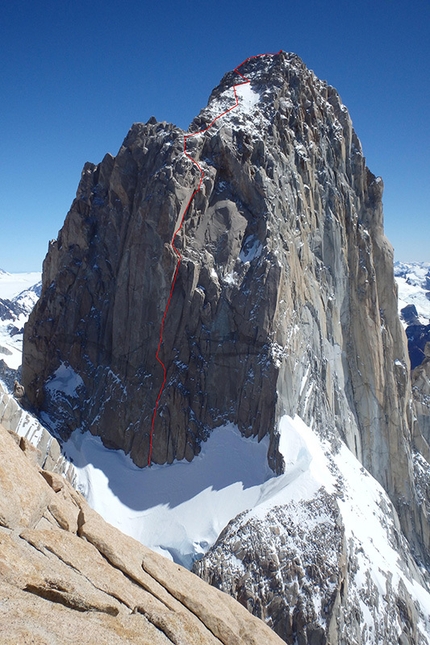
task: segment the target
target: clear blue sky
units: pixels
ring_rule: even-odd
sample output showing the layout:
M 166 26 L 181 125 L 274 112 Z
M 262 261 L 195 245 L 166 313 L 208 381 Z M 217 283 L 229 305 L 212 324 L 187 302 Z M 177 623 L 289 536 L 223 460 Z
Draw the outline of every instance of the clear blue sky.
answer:
M 383 177 L 385 185 L 384 204 L 386 233 L 395 248 L 397 260 L 430 261 L 430 0 L 294 0 L 215 0 L 103 0 L 13 0 L 0 7 L 1 104 L 0 133 L 0 267 L 11 272 L 39 270 L 50 239 L 55 238 L 73 199 L 84 162 L 99 162 L 107 151 L 116 154 L 132 122 L 145 121 L 152 115 L 185 128 L 205 104 L 211 91 L 225 73 L 253 54 L 283 50 L 297 53 L 317 75 L 337 88 L 351 115 L 371 172 Z

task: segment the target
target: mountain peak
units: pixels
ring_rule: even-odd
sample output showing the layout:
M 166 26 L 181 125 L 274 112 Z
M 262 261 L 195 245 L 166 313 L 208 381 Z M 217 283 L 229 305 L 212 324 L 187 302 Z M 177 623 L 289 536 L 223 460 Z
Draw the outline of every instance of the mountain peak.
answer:
M 414 416 L 408 358 L 397 310 L 392 248 L 383 233 L 382 184 L 367 168 L 348 113 L 336 91 L 313 74 L 296 55 L 282 53 L 251 58 L 225 76 L 187 133 L 167 123 L 134 124 L 115 158 L 107 155 L 100 164 L 85 166 L 77 194 L 57 240 L 51 245 L 44 266 L 42 294 L 25 328 L 23 380 L 30 402 L 55 432 L 65 440 L 75 431 L 99 436 L 106 447 L 124 450 L 138 467 L 194 460 L 212 434 L 231 423 L 242 437 L 267 441 L 267 459 L 275 487 L 283 473 L 285 486 L 324 462 L 324 449 L 329 463 L 344 448 L 358 478 L 372 476 L 388 495 L 393 526 L 401 526 L 418 559 L 429 566 L 430 538 L 426 501 L 421 492 L 425 487 L 429 411 L 423 402 L 419 418 Z M 330 602 L 345 613 L 365 597 L 365 616 L 379 603 L 368 590 L 381 588 L 376 558 L 355 578 L 356 547 L 339 558 Z M 343 503 L 343 487 L 340 483 L 312 491 L 309 509 L 303 498 L 302 511 L 324 507 L 322 526 L 328 521 L 335 542 L 349 507 Z M 271 602 L 265 593 L 275 582 L 266 556 L 261 557 L 264 582 L 246 595 L 254 559 L 243 553 L 244 586 L 230 585 L 253 605 Z M 319 639 L 342 624 L 333 612 L 331 623 L 322 609 L 314 624 L 312 602 L 306 617 Z M 288 598 L 299 606 L 304 600 L 294 592 L 294 581 L 316 572 L 298 563 L 288 580 Z M 223 546 L 210 557 L 220 557 L 218 580 L 230 586 Z M 302 432 L 295 436 L 288 421 L 286 435 L 295 439 L 285 451 L 285 420 L 297 420 Z M 404 582 L 397 581 L 391 606 L 400 608 Z M 351 527 L 353 536 L 339 538 L 338 544 L 359 544 L 359 531 Z M 416 578 L 422 581 L 406 550 L 400 556 Z M 357 599 L 348 594 L 348 577 L 357 581 Z M 325 608 L 328 601 L 321 590 L 318 607 Z M 283 624 L 285 639 L 294 627 Z M 379 639 L 391 643 L 392 633 Z M 283 524 L 275 520 L 274 532 Z
M 302 106 L 306 109 L 316 102 L 320 107 L 327 102 L 331 107 L 335 104 L 346 112 L 346 108 L 341 103 L 336 91 L 314 75 L 297 55 L 281 51 L 276 54 L 266 54 L 250 57 L 232 71 L 225 74 L 220 83 L 211 93 L 207 107 L 203 109 L 190 126 L 190 131 L 203 130 L 214 120 L 222 116 L 219 125 L 232 124 L 238 126 L 246 126 L 246 120 L 250 120 L 248 126 L 261 128 L 264 120 L 266 126 L 270 124 L 278 111 L 290 117 L 291 109 Z

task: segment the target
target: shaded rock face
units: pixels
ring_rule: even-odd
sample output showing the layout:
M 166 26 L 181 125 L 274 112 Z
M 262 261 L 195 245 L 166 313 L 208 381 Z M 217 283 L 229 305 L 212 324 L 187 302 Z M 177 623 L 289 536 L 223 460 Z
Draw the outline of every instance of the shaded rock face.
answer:
M 0 424 L 0 601 L 2 608 L 0 619 L 1 642 L 7 644 L 35 642 L 53 645 L 78 642 L 88 644 L 100 643 L 105 644 L 140 643 L 144 645 L 244 645 L 265 643 L 275 645 L 282 642 L 263 622 L 253 617 L 232 598 L 211 587 L 186 570 L 164 559 L 107 524 L 87 505 L 83 497 L 60 475 L 35 467 L 27 451 L 20 450 L 12 435 Z
M 334 89 L 316 78 L 295 55 L 282 53 L 250 60 L 241 67 L 241 73 L 251 81 L 248 94 L 239 95 L 239 105 L 201 135 L 188 139 L 187 151 L 204 169 L 203 185 L 192 202 L 175 244 L 183 256 L 165 325 L 160 355 L 166 366 L 166 382 L 154 426 L 152 461 L 160 463 L 193 458 L 208 433 L 226 421 L 235 422 L 246 437 L 270 435 L 269 464 L 278 473 L 284 466 L 277 450 L 277 424 L 281 414 L 297 415 L 333 439 L 340 436 L 388 492 L 399 511 L 406 533 L 421 554 L 429 551 L 421 526 L 428 524 L 426 513 L 414 489 L 411 444 L 412 410 L 406 346 L 397 311 L 391 247 L 383 235 L 382 182 L 368 170 L 347 110 Z M 23 382 L 29 399 L 64 439 L 78 426 L 101 436 L 106 446 L 125 450 L 140 467 L 148 462 L 152 414 L 163 375 L 155 357 L 163 315 L 177 261 L 171 240 L 200 176 L 198 168 L 184 154 L 184 133 L 175 126 L 153 120 L 132 127 L 116 157 L 107 155 L 99 165 L 85 165 L 76 197 L 57 240 L 51 243 L 44 265 L 42 295 L 25 328 Z M 233 85 L 241 79 L 228 72 L 189 131 L 205 130 L 214 118 L 234 104 Z
M 420 323 L 416 306 L 412 304 L 405 307 L 401 309 L 400 314 L 401 312 L 401 317 L 404 321 L 406 325 L 415 325 Z
M 428 342 L 430 344 L 430 325 L 424 325 L 419 322 L 416 324 L 409 324 L 406 329 L 406 333 L 408 341 L 408 346 L 409 356 L 411 364 L 411 368 L 414 369 L 423 363 L 426 357 L 425 348 Z
M 424 359 L 422 363 L 413 369 L 411 377 L 417 422 L 416 435 L 416 442 L 425 458 L 430 464 L 430 451 L 428 446 L 430 445 L 430 343 L 426 343 L 424 350 Z

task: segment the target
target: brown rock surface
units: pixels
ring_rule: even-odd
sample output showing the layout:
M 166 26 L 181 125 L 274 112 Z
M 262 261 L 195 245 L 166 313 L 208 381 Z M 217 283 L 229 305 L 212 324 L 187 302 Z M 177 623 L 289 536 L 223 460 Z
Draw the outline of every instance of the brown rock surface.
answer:
M 233 599 L 209 586 L 190 572 L 164 559 L 105 523 L 65 479 L 55 474 L 40 470 L 20 448 L 13 435 L 0 425 L 0 640 L 3 645 L 17 644 L 60 645 L 71 643 L 118 645 L 126 642 L 147 645 L 240 645 L 275 644 L 283 642 L 263 622 L 254 618 Z

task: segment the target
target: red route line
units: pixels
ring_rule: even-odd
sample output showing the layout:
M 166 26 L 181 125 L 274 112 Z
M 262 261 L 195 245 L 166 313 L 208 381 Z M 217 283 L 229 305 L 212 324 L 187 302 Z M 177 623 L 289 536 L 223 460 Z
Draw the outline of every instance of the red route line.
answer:
M 163 379 L 155 403 L 152 416 L 149 446 L 148 463 L 149 467 L 152 461 L 153 441 L 155 422 L 157 416 L 160 400 L 165 388 L 167 377 L 167 371 L 166 366 L 160 357 L 160 352 L 163 341 L 164 331 L 167 316 L 170 306 L 180 267 L 182 260 L 182 255 L 175 245 L 175 239 L 181 230 L 185 221 L 185 217 L 196 195 L 201 189 L 205 173 L 200 165 L 187 151 L 187 143 L 188 139 L 205 133 L 215 124 L 215 122 L 239 106 L 239 101 L 236 89 L 238 87 L 250 83 L 250 79 L 247 79 L 238 69 L 250 60 L 267 56 L 273 56 L 282 52 L 277 52 L 277 54 L 262 54 L 251 56 L 246 59 L 233 70 L 243 79 L 243 82 L 233 85 L 235 104 L 214 118 L 210 124 L 205 128 L 196 132 L 184 135 L 183 151 L 185 156 L 199 169 L 200 176 L 197 188 L 195 188 L 188 202 L 184 211 L 180 222 L 171 239 L 170 245 L 177 257 L 177 262 L 174 274 L 172 280 L 169 294 L 162 318 L 159 333 L 159 340 L 155 356 L 157 362 L 161 365 L 163 372 Z

